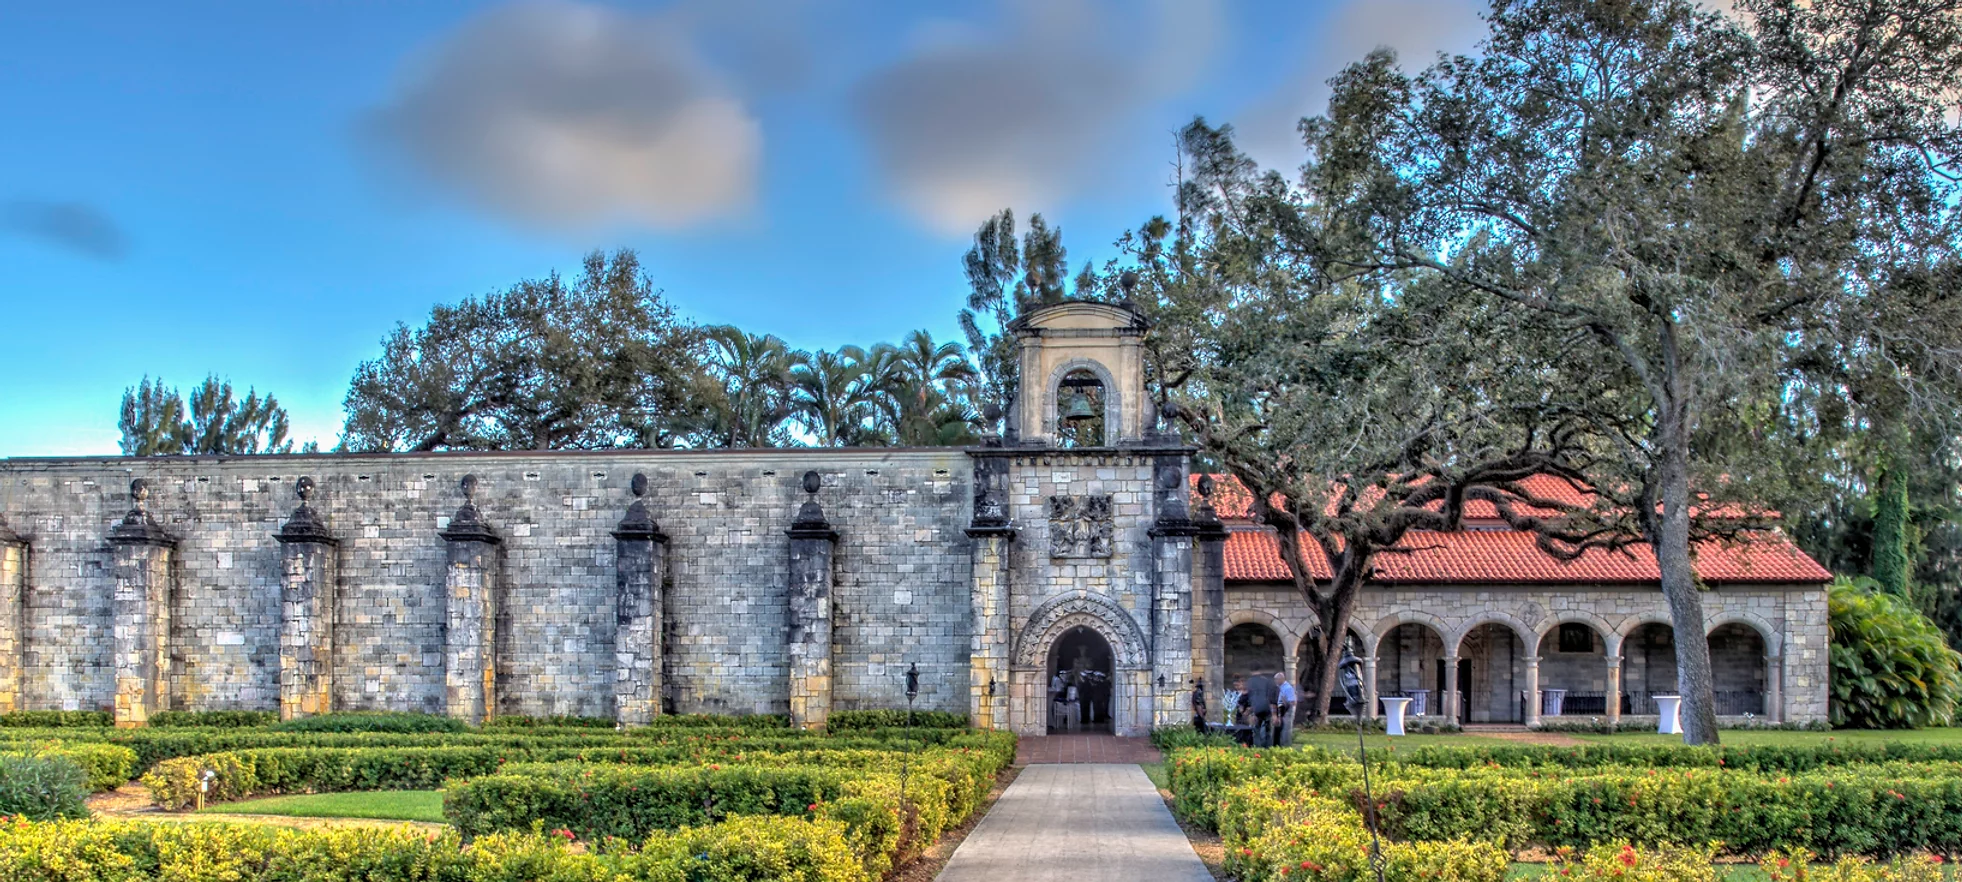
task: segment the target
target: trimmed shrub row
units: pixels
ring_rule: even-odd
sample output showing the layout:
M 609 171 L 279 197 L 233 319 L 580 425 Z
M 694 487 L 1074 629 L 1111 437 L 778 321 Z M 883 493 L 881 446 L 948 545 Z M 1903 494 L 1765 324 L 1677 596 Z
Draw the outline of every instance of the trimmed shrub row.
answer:
M 112 714 L 107 711 L 13 711 L 0 714 L 0 727 L 66 728 L 71 727 L 107 727 L 113 724 Z
M 616 722 L 613 718 L 577 716 L 554 715 L 545 717 L 523 716 L 501 716 L 492 718 L 483 728 L 492 730 L 501 729 L 572 728 L 593 729 L 612 729 L 616 727 Z
M 136 773 L 137 754 L 126 747 L 95 743 L 70 744 L 58 742 L 51 742 L 34 746 L 31 750 L 17 751 L 23 755 L 60 758 L 72 763 L 84 773 L 86 787 L 92 792 L 112 790 L 130 781 Z
M 469 728 L 461 721 L 450 717 L 426 714 L 397 712 L 344 712 L 301 717 L 276 723 L 270 728 L 276 731 L 293 732 L 320 732 L 459 733 Z
M 829 732 L 851 732 L 875 729 L 903 729 L 910 728 L 967 729 L 969 720 L 965 713 L 934 711 L 885 710 L 845 710 L 832 712 L 827 719 L 826 727 Z
M 199 711 L 165 711 L 154 714 L 149 718 L 149 725 L 156 727 L 187 727 L 232 728 L 264 727 L 279 723 L 279 713 L 274 711 L 216 710 Z
M 260 882 L 517 882 L 776 882 L 873 882 L 853 852 L 841 822 L 777 817 L 743 817 L 715 826 L 658 834 L 633 847 L 584 852 L 569 849 L 561 836 L 527 833 L 482 837 L 465 848 L 454 832 L 432 836 L 406 827 L 304 831 L 255 825 L 191 825 L 69 821 L 0 825 L 0 877 L 17 882 L 136 882 L 160 878 L 191 882 L 250 879 Z

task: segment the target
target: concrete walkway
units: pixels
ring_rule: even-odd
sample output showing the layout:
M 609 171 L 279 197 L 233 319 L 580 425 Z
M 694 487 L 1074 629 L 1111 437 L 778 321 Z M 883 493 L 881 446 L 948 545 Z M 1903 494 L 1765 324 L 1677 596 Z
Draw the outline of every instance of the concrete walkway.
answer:
M 1028 765 L 961 845 L 937 878 L 937 882 L 1210 882 L 1214 879 L 1197 856 L 1153 785 L 1137 765 L 1101 764 Z

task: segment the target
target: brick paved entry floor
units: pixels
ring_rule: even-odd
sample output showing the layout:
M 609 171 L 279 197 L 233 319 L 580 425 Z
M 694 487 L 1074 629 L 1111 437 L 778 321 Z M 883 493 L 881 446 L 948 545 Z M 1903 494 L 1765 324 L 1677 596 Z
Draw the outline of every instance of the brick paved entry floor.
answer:
M 1118 737 L 1100 734 L 1065 734 L 1023 737 L 1019 741 L 1015 765 L 1069 763 L 1130 764 L 1162 762 L 1162 754 L 1145 738 Z

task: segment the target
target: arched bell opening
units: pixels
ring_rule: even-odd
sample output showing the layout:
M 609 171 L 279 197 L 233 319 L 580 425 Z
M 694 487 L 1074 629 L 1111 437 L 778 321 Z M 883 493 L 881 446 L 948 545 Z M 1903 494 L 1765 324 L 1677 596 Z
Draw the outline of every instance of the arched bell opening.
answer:
M 1113 723 L 1112 702 L 1115 690 L 1114 654 L 1108 641 L 1092 627 L 1078 625 L 1066 631 L 1051 644 L 1047 666 L 1051 708 L 1048 729 L 1052 732 L 1111 732 Z
M 1106 408 L 1108 391 L 1098 374 L 1088 369 L 1078 368 L 1065 374 L 1059 381 L 1056 397 L 1057 445 L 1064 448 L 1100 447 L 1106 444 Z

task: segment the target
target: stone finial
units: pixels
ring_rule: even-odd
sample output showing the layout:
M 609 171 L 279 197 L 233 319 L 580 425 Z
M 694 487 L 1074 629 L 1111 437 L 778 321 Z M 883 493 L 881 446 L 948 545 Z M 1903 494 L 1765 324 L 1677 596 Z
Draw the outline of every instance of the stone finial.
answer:
M 502 541 L 483 519 L 475 501 L 475 495 L 479 487 L 479 478 L 473 474 L 466 474 L 459 483 L 465 501 L 452 518 L 448 527 L 438 534 L 443 538 L 450 541 L 472 541 L 496 544 Z
M 630 490 L 636 499 L 630 506 L 626 514 L 611 534 L 618 540 L 649 540 L 665 543 L 667 538 L 661 531 L 658 524 L 653 518 L 645 498 L 649 491 L 649 481 L 644 473 L 635 473 L 631 479 Z
M 801 478 L 801 487 L 810 496 L 801 506 L 788 533 L 793 538 L 823 538 L 836 541 L 837 533 L 829 525 L 822 510 L 815 497 L 822 486 L 821 474 L 815 470 L 807 470 Z
M 1198 526 L 1199 534 L 1202 539 L 1224 539 L 1225 529 L 1211 501 L 1216 488 L 1216 481 L 1211 475 L 1201 474 L 1196 482 L 1199 499 L 1193 507 L 1192 520 Z
M 131 481 L 130 488 L 132 507 L 122 520 L 113 527 L 108 541 L 118 544 L 134 544 L 172 546 L 176 544 L 176 539 L 167 533 L 148 510 L 147 506 L 151 491 L 148 479 L 136 478 Z
M 332 545 L 337 543 L 324 522 L 310 506 L 310 500 L 316 488 L 315 479 L 309 476 L 302 476 L 295 482 L 295 493 L 300 502 L 293 514 L 274 538 L 282 543 L 297 542 L 315 543 Z

